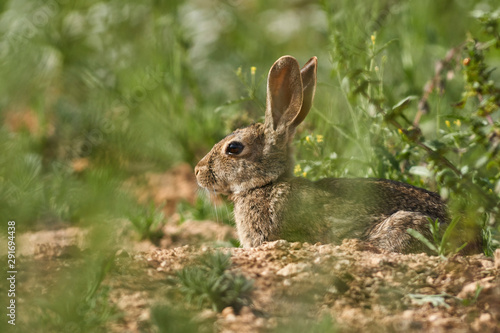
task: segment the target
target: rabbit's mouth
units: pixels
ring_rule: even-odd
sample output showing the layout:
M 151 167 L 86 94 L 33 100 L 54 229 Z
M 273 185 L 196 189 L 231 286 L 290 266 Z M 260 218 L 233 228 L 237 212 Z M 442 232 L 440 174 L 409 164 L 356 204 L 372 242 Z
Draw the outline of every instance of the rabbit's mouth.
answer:
M 229 196 L 233 194 L 237 194 L 245 190 L 245 188 L 241 186 L 237 185 L 230 185 L 223 182 L 217 180 L 214 174 L 212 177 L 208 176 L 204 177 L 197 176 L 197 182 L 198 186 L 213 194 L 219 194 Z
M 233 193 L 229 186 L 221 186 L 220 184 L 211 170 L 208 170 L 208 172 L 196 172 L 196 178 L 198 186 L 212 193 L 217 194 L 229 195 Z

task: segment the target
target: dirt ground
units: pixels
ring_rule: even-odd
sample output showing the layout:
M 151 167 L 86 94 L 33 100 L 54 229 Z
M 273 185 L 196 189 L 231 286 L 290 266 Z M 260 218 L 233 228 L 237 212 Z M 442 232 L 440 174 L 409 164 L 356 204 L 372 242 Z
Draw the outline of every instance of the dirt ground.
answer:
M 405 255 L 381 252 L 371 248 L 366 248 L 358 240 L 346 240 L 339 246 L 328 244 L 291 243 L 281 240 L 250 249 L 234 248 L 218 248 L 222 252 L 230 253 L 232 262 L 231 271 L 239 273 L 254 281 L 254 289 L 251 295 L 252 304 L 237 313 L 231 308 L 226 308 L 219 314 L 208 308 L 191 307 L 190 318 L 201 323 L 209 323 L 204 330 L 220 332 L 263 332 L 278 331 L 289 332 L 322 331 L 320 324 L 326 321 L 342 332 L 500 332 L 500 249 L 495 252 L 494 259 L 479 255 L 444 258 L 422 254 Z M 123 235 L 123 245 L 114 256 L 114 266 L 102 283 L 109 289 L 109 300 L 121 315 L 107 322 L 105 330 L 113 332 L 158 332 L 151 320 L 151 309 L 159 304 L 179 303 L 177 285 L 172 282 L 178 270 L 193 264 L 200 255 L 213 249 L 215 244 L 235 238 L 234 228 L 212 221 L 187 221 L 180 225 L 173 219 L 163 227 L 164 235 L 158 246 L 148 242 L 132 241 L 130 235 Z M 34 287 L 25 289 L 28 294 L 47 289 L 42 285 L 53 283 L 61 270 L 88 250 L 87 238 L 89 231 L 73 227 L 59 230 L 27 233 L 20 236 L 20 257 L 24 267 L 36 267 L 23 282 Z

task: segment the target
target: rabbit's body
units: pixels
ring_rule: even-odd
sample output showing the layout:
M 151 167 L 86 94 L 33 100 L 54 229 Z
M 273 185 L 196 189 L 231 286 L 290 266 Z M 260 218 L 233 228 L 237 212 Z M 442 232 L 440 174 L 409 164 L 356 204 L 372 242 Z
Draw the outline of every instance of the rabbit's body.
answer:
M 303 178 L 290 177 L 265 186 L 234 194 L 230 197 L 234 202 L 234 213 L 240 241 L 244 247 L 255 247 L 266 241 L 281 239 L 290 241 L 338 243 L 347 238 L 357 238 L 365 240 L 378 247 L 395 252 L 409 252 L 417 249 L 422 245 L 407 233 L 407 228 L 412 228 L 424 234 L 429 232 L 427 217 L 441 221 L 447 221 L 445 205 L 437 194 L 402 183 L 381 179 L 348 179 L 328 178 L 313 182 Z M 416 197 L 420 199 L 409 200 Z
M 407 229 L 412 228 L 429 237 L 428 218 L 439 221 L 443 226 L 448 222 L 446 206 L 437 194 L 399 182 L 380 179 L 324 179 L 311 183 L 308 179 L 292 177 L 294 165 L 290 145 L 296 128 L 305 118 L 311 107 L 316 85 L 317 58 L 311 58 L 301 70 L 294 57 L 284 56 L 273 64 L 268 77 L 265 124 L 258 123 L 235 131 L 216 144 L 213 148 L 196 166 L 195 171 L 199 185 L 210 191 L 229 195 L 234 204 L 234 212 L 240 242 L 245 247 L 255 247 L 266 241 L 285 239 L 290 241 L 325 242 L 339 243 L 345 238 L 360 238 L 379 248 L 397 252 L 410 252 L 422 249 L 420 242 L 409 235 Z

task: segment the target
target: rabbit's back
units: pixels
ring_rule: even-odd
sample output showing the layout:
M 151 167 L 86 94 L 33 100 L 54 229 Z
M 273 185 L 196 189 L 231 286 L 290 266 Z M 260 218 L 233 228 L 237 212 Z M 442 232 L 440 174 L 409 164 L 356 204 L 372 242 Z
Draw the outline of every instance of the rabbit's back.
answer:
M 238 232 L 244 246 L 256 246 L 265 241 L 284 239 L 291 241 L 335 243 L 339 243 L 346 238 L 355 238 L 368 239 L 373 232 L 385 232 L 388 230 L 377 229 L 381 222 L 400 211 L 415 213 L 420 217 L 426 216 L 443 222 L 447 221 L 445 205 L 437 194 L 402 183 L 380 179 L 342 179 L 328 178 L 313 182 L 303 178 L 287 177 L 271 184 L 234 195 L 235 209 L 235 218 L 238 225 Z M 415 228 L 410 217 L 406 225 L 398 225 L 399 229 Z
M 329 199 L 336 203 L 338 214 L 344 216 L 373 216 L 377 218 L 390 216 L 398 211 L 404 211 L 419 212 L 442 222 L 446 222 L 448 220 L 447 216 L 446 205 L 438 194 L 433 192 L 404 183 L 385 179 L 365 178 L 325 178 L 314 183 L 314 186 L 322 189 L 329 194 Z

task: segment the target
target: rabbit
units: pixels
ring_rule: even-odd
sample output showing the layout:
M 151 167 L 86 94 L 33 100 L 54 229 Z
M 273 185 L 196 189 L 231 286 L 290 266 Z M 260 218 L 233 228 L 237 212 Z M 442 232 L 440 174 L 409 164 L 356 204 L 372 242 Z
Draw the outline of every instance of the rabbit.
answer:
M 313 182 L 303 178 L 293 176 L 294 163 L 291 144 L 296 128 L 305 118 L 311 108 L 316 89 L 317 58 L 313 57 L 301 68 L 293 56 L 283 56 L 274 63 L 268 74 L 265 119 L 264 123 L 258 123 L 236 130 L 217 143 L 207 155 L 201 159 L 195 168 L 195 176 L 200 187 L 221 194 L 228 195 L 234 204 L 234 216 L 240 244 L 245 248 L 258 246 L 265 242 L 283 239 L 291 242 L 326 243 L 338 244 L 345 238 L 357 238 L 376 248 L 392 252 L 407 253 L 425 250 L 420 242 L 407 233 L 407 229 L 411 228 L 430 238 L 429 219 L 438 219 L 441 225 L 446 225 L 449 221 L 446 205 L 438 194 L 403 183 L 384 179 L 360 178 L 328 178 Z

